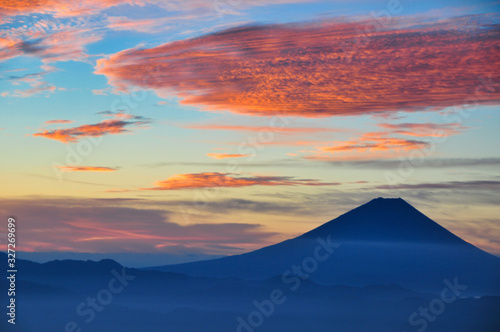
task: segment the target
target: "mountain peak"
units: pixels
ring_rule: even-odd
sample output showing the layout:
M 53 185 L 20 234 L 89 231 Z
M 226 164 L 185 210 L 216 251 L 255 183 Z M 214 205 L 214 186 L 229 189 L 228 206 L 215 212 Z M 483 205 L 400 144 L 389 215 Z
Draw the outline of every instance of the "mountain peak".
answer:
M 416 242 L 420 243 L 424 242 L 445 244 L 446 243 L 452 243 L 456 244 L 465 242 L 426 216 L 416 209 L 410 204 L 401 198 L 388 198 L 378 197 L 336 218 L 301 236 L 302 237 L 320 237 L 330 236 L 334 238 L 350 241 L 377 242 L 381 241 L 386 242 L 408 242 L 412 243 Z

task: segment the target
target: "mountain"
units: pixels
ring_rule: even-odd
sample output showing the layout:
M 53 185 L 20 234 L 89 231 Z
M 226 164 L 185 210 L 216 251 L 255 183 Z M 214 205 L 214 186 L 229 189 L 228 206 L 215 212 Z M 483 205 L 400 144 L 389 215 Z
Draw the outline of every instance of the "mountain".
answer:
M 483 251 L 458 237 L 424 215 L 401 198 L 393 199 L 377 198 L 330 221 L 298 237 L 248 253 L 205 261 L 148 268 L 152 270 L 175 272 L 197 277 L 238 278 L 249 280 L 262 280 L 276 276 L 282 276 L 284 282 L 292 283 L 294 275 L 325 285 L 335 285 L 339 284 L 359 287 L 375 284 L 396 284 L 416 291 L 438 291 L 444 287 L 445 280 L 454 281 L 467 287 L 465 293 L 471 295 L 500 294 L 500 259 Z M 316 252 L 321 259 L 328 254 L 328 259 L 322 261 L 314 257 Z
M 420 308 L 426 308 L 439 294 L 415 292 L 396 285 L 376 285 L 361 287 L 320 285 L 305 279 L 297 289 L 283 283 L 280 276 L 258 281 L 243 280 L 231 278 L 196 278 L 170 273 L 132 269 L 126 269 L 127 283 L 122 283 L 113 271 L 121 275 L 124 267 L 111 260 L 91 261 L 79 261 L 61 260 L 40 264 L 19 259 L 16 280 L 16 325 L 9 324 L 6 320 L 0 320 L 0 331 L 34 331 L 41 332 L 66 331 L 170 331 L 177 332 L 203 331 L 212 332 L 237 331 L 241 332 L 258 331 L 325 331 L 354 332 L 367 330 L 376 332 L 397 331 L 413 331 L 423 323 L 412 324 L 409 317 Z M 477 298 L 456 298 L 438 318 L 429 324 L 429 331 L 499 331 L 500 323 L 496 317 L 500 308 L 500 297 L 484 297 Z M 270 300 L 275 292 L 283 292 L 281 300 L 271 307 Z M 0 284 L 1 289 L 8 289 L 9 281 L 2 277 Z M 8 298 L 0 297 L 2 305 L 7 305 Z M 0 252 L 0 260 L 6 262 L 6 255 Z M 261 324 L 256 324 L 255 318 L 261 316 Z

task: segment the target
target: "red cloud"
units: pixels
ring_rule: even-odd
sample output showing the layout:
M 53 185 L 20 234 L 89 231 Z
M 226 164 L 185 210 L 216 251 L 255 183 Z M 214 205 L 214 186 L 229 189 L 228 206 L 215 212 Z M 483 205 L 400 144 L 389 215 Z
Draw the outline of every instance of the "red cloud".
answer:
M 291 116 L 315 117 L 368 114 L 396 111 L 413 111 L 444 108 L 460 103 L 473 95 L 480 84 L 480 78 L 491 75 L 491 81 L 500 81 L 500 70 L 495 70 L 500 52 L 500 40 L 487 16 L 457 18 L 422 25 L 422 19 L 394 18 L 391 28 L 374 30 L 374 20 L 353 22 L 333 21 L 316 24 L 271 25 L 236 28 L 196 38 L 164 44 L 153 48 L 126 50 L 97 61 L 96 73 L 106 75 L 110 84 L 125 92 L 131 85 L 155 89 L 160 96 L 175 93 L 186 104 L 199 106 L 206 110 L 227 110 L 238 113 L 267 116 L 278 112 Z M 500 90 L 490 88 L 488 93 L 483 93 L 480 103 L 499 103 Z M 363 34 L 367 28 L 372 29 L 368 35 Z
M 281 186 L 285 185 L 289 186 L 298 185 L 315 186 L 338 185 L 341 183 L 325 183 L 310 179 L 296 179 L 286 176 L 263 176 L 241 177 L 236 177 L 229 173 L 205 172 L 203 173 L 181 174 L 175 175 L 165 180 L 156 182 L 155 187 L 147 188 L 141 188 L 141 190 L 169 190 L 192 189 L 201 188 L 224 187 L 242 187 L 258 185 L 267 186 Z
M 38 136 L 56 140 L 66 143 L 71 142 L 76 142 L 80 139 L 86 137 L 96 137 L 108 134 L 120 134 L 130 132 L 126 127 L 148 124 L 150 123 L 147 119 L 142 120 L 128 121 L 116 119 L 111 119 L 109 120 L 104 120 L 96 124 L 83 125 L 76 127 L 64 129 L 47 130 L 33 134 L 34 137 Z M 124 113 L 118 113 L 114 115 L 119 118 L 123 118 L 130 119 L 129 115 Z M 131 116 L 135 119 L 143 119 L 140 117 Z
M 220 159 L 235 158 L 246 157 L 250 155 L 248 154 L 238 154 L 220 153 L 207 153 L 206 155 L 211 158 L 216 159 Z
M 60 171 L 66 172 L 79 171 L 85 171 L 104 172 L 110 172 L 115 171 L 118 169 L 116 168 L 105 167 L 85 166 L 56 166 L 58 167 Z

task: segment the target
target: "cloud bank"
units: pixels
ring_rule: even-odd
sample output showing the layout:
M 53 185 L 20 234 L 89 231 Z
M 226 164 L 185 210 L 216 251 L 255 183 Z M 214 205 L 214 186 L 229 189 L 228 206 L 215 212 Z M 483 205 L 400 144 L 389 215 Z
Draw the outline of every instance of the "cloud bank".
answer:
M 127 91 L 131 85 L 155 90 L 159 96 L 178 95 L 184 104 L 197 106 L 204 110 L 213 111 L 227 110 L 239 114 L 266 116 L 280 113 L 288 116 L 319 117 L 372 114 L 386 112 L 435 110 L 463 103 L 480 84 L 480 78 L 492 75 L 492 82 L 500 80 L 500 71 L 490 70 L 497 65 L 500 41 L 496 30 L 487 16 L 474 16 L 422 23 L 422 18 L 395 18 L 390 25 L 380 26 L 374 20 L 349 22 L 340 20 L 324 21 L 318 24 L 282 24 L 241 27 L 199 37 L 165 44 L 151 48 L 137 48 L 126 50 L 98 60 L 95 73 L 105 75 L 116 90 Z M 499 103 L 500 93 L 495 91 L 484 95 L 480 102 L 486 104 Z

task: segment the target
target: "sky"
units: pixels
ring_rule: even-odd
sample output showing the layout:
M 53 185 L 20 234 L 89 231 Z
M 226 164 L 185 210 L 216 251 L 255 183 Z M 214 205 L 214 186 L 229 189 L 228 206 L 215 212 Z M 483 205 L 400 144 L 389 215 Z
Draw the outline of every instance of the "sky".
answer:
M 12 215 L 18 221 L 18 250 L 31 252 L 112 253 L 160 254 L 186 258 L 238 254 L 300 235 L 376 197 L 401 197 L 444 227 L 484 250 L 500 256 L 500 138 L 499 1 L 383 1 L 221 0 L 209 1 L 147 0 L 13 1 L 0 0 L 0 211 L 5 220 Z M 0 226 L 2 237 L 6 237 L 6 222 Z

